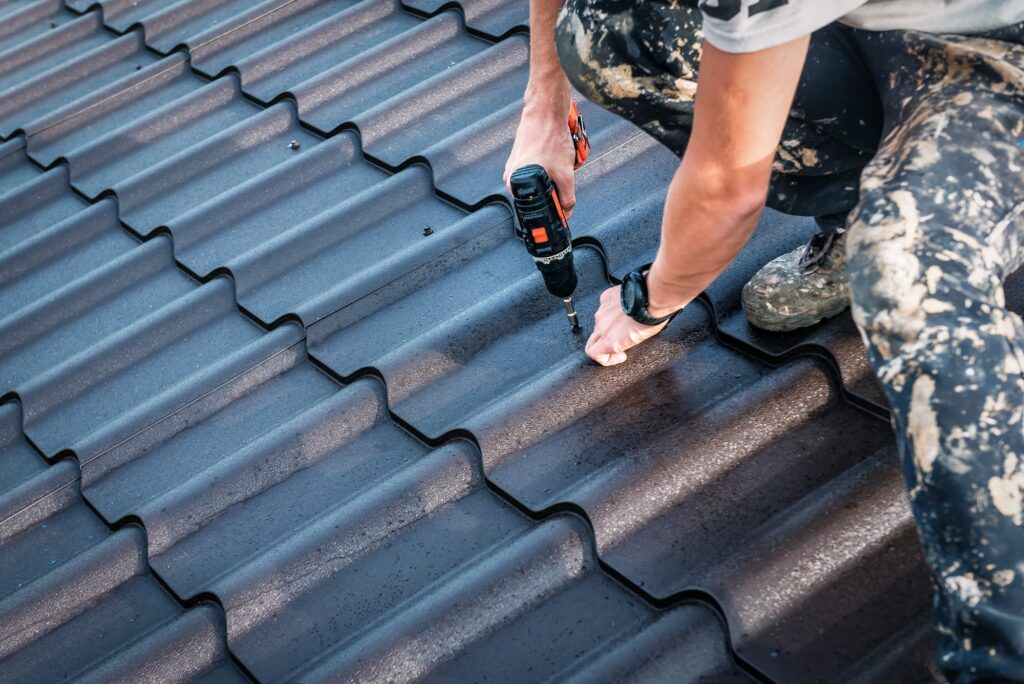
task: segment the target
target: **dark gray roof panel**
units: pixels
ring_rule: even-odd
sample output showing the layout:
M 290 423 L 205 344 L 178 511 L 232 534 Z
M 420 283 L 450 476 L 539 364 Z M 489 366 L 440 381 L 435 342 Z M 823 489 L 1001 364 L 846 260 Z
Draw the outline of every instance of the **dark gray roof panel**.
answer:
M 511 219 L 505 206 L 496 206 L 468 216 L 432 196 L 428 171 L 421 167 L 409 169 L 322 214 L 310 219 L 254 252 L 228 263 L 236 277 L 239 303 L 262 320 L 271 321 L 293 312 L 307 325 L 421 268 L 431 268 L 435 259 L 452 258 L 462 245 L 500 226 L 511 232 Z
M 793 354 L 823 352 L 835 361 L 846 391 L 873 406 L 881 413 L 887 412 L 888 405 L 865 353 L 862 341 L 849 313 L 845 313 L 812 328 L 788 333 L 771 333 L 760 330 L 750 325 L 742 314 L 736 313 L 721 320 L 720 327 L 722 332 L 730 337 L 729 343 L 754 350 L 765 358 L 784 358 Z
M 39 175 L 40 170 L 26 161 L 24 137 L 16 136 L 7 142 L 0 142 L 0 194 L 4 194 L 28 181 L 35 179 Z
M 114 200 L 107 199 L 71 214 L 65 219 L 50 223 L 48 227 L 32 234 L 26 240 L 10 246 L 0 254 L 0 310 L 6 312 L 4 318 L 25 307 L 54 295 L 68 284 L 121 257 L 138 244 L 119 224 Z M 60 171 L 47 172 L 60 175 Z
M 81 12 L 93 7 L 100 7 L 106 25 L 117 31 L 125 31 L 137 25 L 143 28 L 147 45 L 162 53 L 166 53 L 181 45 L 195 48 L 219 36 L 237 29 L 256 18 L 288 3 L 291 0 L 266 0 L 254 6 L 253 0 L 178 0 L 170 2 L 163 0 L 65 0 L 68 7 Z
M 739 671 L 729 663 L 725 663 L 717 654 L 719 634 L 714 623 L 714 616 L 697 602 L 682 604 L 676 608 L 662 611 L 641 631 L 603 647 L 600 652 L 588 654 L 572 671 L 551 680 L 583 684 L 598 682 L 606 684 L 657 682 L 675 682 L 687 677 L 691 681 L 710 682 L 729 684 L 749 683 L 753 678 Z
M 528 65 L 528 39 L 524 36 L 513 36 L 406 90 L 393 102 L 382 102 L 354 119 L 360 130 L 367 153 L 394 166 L 465 128 L 520 100 L 525 87 Z
M 236 313 L 231 284 L 223 278 L 175 297 L 166 296 L 172 276 L 153 271 L 142 262 L 147 260 L 168 261 L 169 245 L 163 245 L 164 254 L 136 250 L 137 263 L 125 263 L 126 269 L 114 278 L 124 279 L 137 268 L 150 276 L 150 282 L 131 287 L 109 307 L 95 307 L 74 326 L 65 326 L 41 338 L 52 351 L 43 358 L 50 364 L 43 374 L 21 382 L 15 387 L 25 404 L 26 430 L 48 454 L 71 447 L 82 461 L 123 439 L 285 347 L 302 334 L 295 326 L 286 326 L 264 336 Z M 27 367 L 26 353 L 39 350 L 39 345 L 30 345 L 3 359 L 3 368 Z M 67 349 L 79 330 L 100 338 L 89 348 L 77 354 Z M 118 320 L 128 306 L 148 306 L 150 311 L 127 324 Z M 32 320 L 25 325 L 42 327 L 50 321 Z
M 266 336 L 237 313 L 232 283 L 222 277 L 197 288 L 173 263 L 170 239 L 162 236 L 139 245 L 120 228 L 114 199 L 88 206 L 69 192 L 65 170 L 59 167 L 39 175 L 0 198 L 1 238 L 0 300 L 5 304 L 0 322 L 0 392 L 16 392 L 24 403 L 26 429 L 49 456 L 71 447 L 84 462 L 102 446 L 110 446 L 295 341 L 302 332 L 288 325 Z
M 184 612 L 148 572 L 142 529 L 132 525 L 113 534 L 85 504 L 80 494 L 77 465 L 65 459 L 49 467 L 28 443 L 20 428 L 20 412 L 16 403 L 0 404 L 0 535 L 0 680 L 25 682 L 88 681 L 139 681 L 148 674 L 166 682 L 168 675 L 198 681 L 246 681 L 228 658 L 222 617 L 208 604 Z
M 536 525 L 497 498 L 483 483 L 476 449 L 458 441 L 431 451 L 390 421 L 381 384 L 365 379 L 343 389 L 312 368 L 298 345 L 86 465 L 87 496 L 108 519 L 134 514 L 145 521 L 154 568 L 182 597 L 212 591 L 226 608 L 229 641 L 235 654 L 261 680 L 371 678 L 410 675 L 462 680 L 484 671 L 501 681 L 567 677 L 596 655 L 611 652 L 628 663 L 642 646 L 649 665 L 686 657 L 701 663 L 685 676 L 713 673 L 724 678 L 743 679 L 724 651 L 725 636 L 708 608 L 684 604 L 655 622 L 653 610 L 599 571 L 586 527 L 568 516 Z M 408 645 L 425 641 L 436 645 L 426 652 Z
M 120 201 L 122 219 L 140 233 L 146 234 L 175 217 L 211 198 L 222 193 L 311 147 L 318 140 L 300 128 L 292 103 L 283 102 L 260 112 L 202 141 L 197 141 L 165 160 L 150 159 L 152 165 L 144 171 L 113 185 Z
M 194 146 L 202 144 L 227 130 L 260 114 L 260 110 L 245 102 L 238 88 L 237 78 L 228 76 L 198 88 L 183 87 L 179 96 L 144 114 L 141 118 L 123 118 L 116 112 L 119 125 L 100 137 L 82 140 L 83 144 L 55 145 L 55 150 L 69 162 L 72 184 L 87 196 L 95 197 L 104 191 L 130 181 Z
M 63 22 L 56 16 L 35 20 L 39 31 L 34 35 L 30 30 L 24 39 L 19 31 L 0 39 L 0 94 L 53 69 L 77 60 L 97 49 L 101 49 L 110 42 L 110 37 L 103 29 L 99 13 L 92 12 Z M 57 22 L 57 27 L 49 28 L 50 22 Z M 47 7 L 52 8 L 52 3 L 47 3 Z
M 59 154 L 68 160 L 74 186 L 88 196 L 94 197 L 111 188 L 118 196 L 122 219 L 141 234 L 148 234 L 174 217 L 312 146 L 318 140 L 299 127 L 293 104 L 283 103 L 262 111 L 245 102 L 239 90 L 236 76 L 226 76 L 137 120 L 129 122 L 99 138 L 77 148 L 61 150 Z
M 326 133 L 347 125 L 357 126 L 368 155 L 394 168 L 416 157 L 430 162 L 438 189 L 471 206 L 502 193 L 501 168 L 518 119 L 526 73 L 527 39 L 518 35 L 493 45 L 465 34 L 457 13 L 447 12 L 425 21 L 414 17 L 390 2 L 362 2 L 330 16 L 317 4 L 283 8 L 260 19 L 264 31 L 247 30 L 228 34 L 209 44 L 195 59 L 198 67 L 213 75 L 230 67 L 238 70 L 244 91 L 267 103 L 286 93 L 295 99 L 301 120 Z M 580 101 L 592 135 L 614 126 L 620 138 L 639 134 L 636 129 L 589 103 Z M 285 29 L 305 16 L 303 30 L 288 34 Z M 322 18 L 315 24 L 307 14 Z
M 565 676 L 568 663 L 578 666 L 605 652 L 608 645 L 628 639 L 653 622 L 650 610 L 629 593 L 621 591 L 598 568 L 580 523 L 565 515 L 493 541 L 493 547 L 479 550 L 458 573 L 423 586 L 411 599 L 385 611 L 356 634 L 295 674 L 303 681 L 320 682 L 430 678 L 448 681 L 465 681 L 486 672 L 497 681 L 532 681 Z M 693 620 L 704 618 L 701 628 L 713 631 L 715 624 L 706 608 L 694 607 Z M 677 672 L 676 681 L 696 682 L 705 672 Z M 718 662 L 712 673 L 726 668 L 720 652 L 708 654 Z M 696 638 L 706 647 L 718 640 L 701 635 Z M 437 518 L 456 513 L 443 509 Z M 401 551 L 393 546 L 384 552 Z M 726 671 L 738 680 L 739 673 Z
M 284 102 L 262 112 L 241 101 L 234 76 L 212 82 L 204 90 L 171 103 L 145 119 L 124 126 L 81 148 L 58 151 L 69 162 L 75 186 L 93 196 L 112 186 L 117 192 L 122 219 L 143 235 L 162 225 L 170 228 L 180 261 L 196 274 L 207 275 L 226 266 L 234 275 L 239 302 L 268 324 L 288 314 L 298 315 L 308 324 L 440 256 L 510 217 L 507 210 L 495 207 L 464 221 L 465 213 L 435 198 L 428 169 L 418 165 L 391 177 L 364 161 L 355 134 L 346 133 L 320 143 L 296 126 L 291 105 Z M 155 125 L 170 115 L 175 126 Z M 164 154 L 173 149 L 180 152 L 167 161 Z M 225 104 L 220 109 L 211 108 L 218 98 Z M 57 153 L 61 140 L 47 146 Z M 122 148 L 131 154 L 110 157 Z M 350 276 L 339 282 L 338 274 L 348 271 Z M 139 144 L 148 134 L 149 144 Z
M 134 32 L 112 40 L 108 40 L 89 51 L 78 53 L 15 83 L 4 83 L 4 88 L 0 93 L 0 135 L 9 136 L 15 129 L 28 130 L 34 120 L 51 114 L 55 110 L 64 108 L 69 103 L 93 95 L 151 65 L 157 60 L 143 45 L 140 33 Z
M 110 533 L 101 520 L 90 512 L 78 494 L 78 470 L 73 462 L 65 459 L 50 467 L 25 443 L 23 434 L 19 443 L 2 445 L 0 455 L 4 460 L 22 458 L 23 454 L 11 453 L 13 449 L 24 448 L 40 467 L 32 476 L 26 476 L 14 487 L 0 495 L 5 511 L 12 513 L 14 517 L 5 517 L 0 526 L 0 602 L 7 602 L 21 590 L 108 538 Z M 16 403 L 3 408 L 17 417 Z M 35 496 L 30 499 L 22 495 L 29 489 Z M 14 427 L 20 434 L 20 426 Z
M 21 418 L 20 407 L 16 402 L 0 403 L 0 458 L 0 496 L 6 501 L 10 500 L 8 496 L 11 491 L 21 486 L 46 469 L 45 463 L 35 452 L 25 438 L 21 430 Z M 5 508 L 0 518 L 6 520 L 15 512 Z
M 403 0 L 403 6 L 423 13 L 432 14 L 442 8 L 458 7 L 464 15 L 467 27 L 475 31 L 495 39 L 500 38 L 512 31 L 527 28 L 529 24 L 529 0 Z
M 66 168 L 57 168 L 41 174 L 34 170 L 29 173 L 12 170 L 6 175 L 12 181 L 0 187 L 0 206 L 3 210 L 0 214 L 0 253 L 5 254 L 29 240 L 36 238 L 55 225 L 84 210 L 87 205 L 74 194 L 68 184 L 68 176 Z M 27 170 L 31 166 L 22 157 L 16 164 Z
M 931 585 L 908 508 L 906 493 L 894 448 L 885 450 L 849 469 L 820 491 L 793 506 L 775 521 L 775 530 L 722 570 L 724 580 L 732 585 L 733 602 L 727 612 L 738 652 L 780 681 L 835 681 L 851 674 L 867 655 L 887 648 L 900 649 L 904 669 L 914 675 L 901 681 L 927 681 L 932 653 L 924 653 L 911 642 L 893 642 L 890 636 L 917 626 L 931 605 Z
M 307 325 L 451 251 L 477 235 L 510 218 L 507 209 L 497 207 L 471 216 L 435 198 L 428 169 L 416 165 L 390 177 L 363 160 L 354 134 L 343 134 L 321 143 L 169 222 L 179 260 L 196 273 L 205 274 L 226 266 L 234 275 L 239 303 L 267 324 L 287 314 L 297 314 Z
M 65 9 L 61 0 L 16 0 L 0 4 L 0 53 L 4 53 L 14 47 L 36 41 L 46 34 L 68 22 L 75 20 L 77 16 Z
M 374 2 L 342 2 L 296 3 L 301 7 L 288 6 L 265 17 L 258 32 L 226 35 L 199 50 L 194 59 L 196 68 L 213 76 L 231 66 L 239 72 L 245 90 L 266 102 L 297 85 L 304 83 L 397 36 L 402 36 L 422 24 L 421 20 L 401 10 L 396 1 L 378 0 Z M 485 44 L 466 37 L 463 42 L 479 45 L 481 50 Z M 420 65 L 412 63 L 405 65 L 413 71 L 423 69 Z M 297 18 L 308 24 L 303 27 L 293 26 Z M 297 17 L 292 13 L 300 8 L 306 11 Z M 310 13 L 319 20 L 310 22 Z
M 401 96 L 406 90 L 479 54 L 487 48 L 489 44 L 465 34 L 456 13 L 447 12 L 429 20 L 415 22 L 405 31 L 323 71 L 302 73 L 302 78 L 288 85 L 287 90 L 298 102 L 302 119 L 325 132 L 333 130 L 382 103 Z
M 165 222 L 173 234 L 178 258 L 194 272 L 203 276 L 232 263 L 231 271 L 245 271 L 237 262 L 265 250 L 289 230 L 323 215 L 334 207 L 382 185 L 390 175 L 363 161 L 355 134 L 345 133 L 321 142 L 220 194 Z M 372 207 L 374 213 L 391 211 L 392 207 Z M 357 265 L 353 258 L 349 266 Z M 246 276 L 236 272 L 236 278 Z
M 98 140 L 110 141 L 107 134 L 157 111 L 161 111 L 163 106 L 199 89 L 206 83 L 192 73 L 183 53 L 175 53 L 65 104 L 26 124 L 22 128 L 29 137 L 28 150 L 31 157 L 43 166 L 48 166 L 61 156 L 67 155 Z M 89 167 L 79 158 L 84 173 Z

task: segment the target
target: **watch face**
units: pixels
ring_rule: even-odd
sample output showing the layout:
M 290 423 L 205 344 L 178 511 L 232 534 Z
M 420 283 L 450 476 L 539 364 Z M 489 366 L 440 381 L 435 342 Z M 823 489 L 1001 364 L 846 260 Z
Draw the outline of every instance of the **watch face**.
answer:
M 631 273 L 623 283 L 622 301 L 625 309 L 628 314 L 635 314 L 638 310 L 638 306 L 640 303 L 640 296 L 638 279 L 634 273 Z

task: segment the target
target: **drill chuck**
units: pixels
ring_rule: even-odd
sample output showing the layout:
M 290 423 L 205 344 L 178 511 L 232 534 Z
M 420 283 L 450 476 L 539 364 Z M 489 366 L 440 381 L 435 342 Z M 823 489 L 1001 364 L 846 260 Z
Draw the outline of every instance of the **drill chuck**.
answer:
M 540 271 L 550 294 L 568 301 L 578 285 L 573 261 L 571 236 L 565 216 L 559 201 L 556 188 L 543 167 L 533 164 L 517 169 L 510 178 L 513 199 L 519 225 L 519 234 Z

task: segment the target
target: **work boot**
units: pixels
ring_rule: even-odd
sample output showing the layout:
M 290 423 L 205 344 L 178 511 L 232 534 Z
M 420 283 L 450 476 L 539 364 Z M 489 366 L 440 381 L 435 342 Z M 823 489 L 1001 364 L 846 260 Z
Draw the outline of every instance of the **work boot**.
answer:
M 832 217 L 826 217 L 832 221 L 818 220 L 825 229 L 813 236 L 807 245 L 777 258 L 765 265 L 744 287 L 742 293 L 742 305 L 749 322 L 756 327 L 771 331 L 782 332 L 810 326 L 840 313 L 849 306 L 848 274 L 845 261 L 845 233 L 836 231 L 834 224 L 840 222 Z

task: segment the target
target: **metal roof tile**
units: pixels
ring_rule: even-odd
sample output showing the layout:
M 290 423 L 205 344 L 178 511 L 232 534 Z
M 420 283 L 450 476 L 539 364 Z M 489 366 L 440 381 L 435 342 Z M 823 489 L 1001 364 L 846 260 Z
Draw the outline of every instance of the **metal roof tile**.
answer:
M 75 448 L 80 459 L 87 460 L 93 449 L 111 445 L 206 391 L 298 339 L 302 332 L 290 325 L 265 335 L 237 313 L 232 284 L 222 277 L 197 288 L 173 263 L 170 240 L 162 236 L 140 245 L 126 235 L 118 222 L 115 200 L 109 199 L 88 207 L 69 192 L 65 171 L 58 168 L 39 175 L 0 199 L 4 221 L 0 299 L 6 303 L 0 325 L 0 389 L 17 393 L 25 405 L 26 429 L 49 455 L 66 448 Z
M 75 14 L 67 11 L 60 0 L 30 0 L 18 2 L 10 2 L 0 5 L 0 53 L 5 52 L 12 48 L 35 40 L 63 24 L 77 18 Z
M 144 674 L 170 673 L 196 681 L 246 681 L 228 658 L 222 619 L 214 608 L 204 604 L 184 612 L 147 571 L 144 534 L 137 525 L 110 532 L 84 502 L 80 494 L 77 465 L 66 459 L 48 467 L 27 441 L 20 428 L 21 416 L 17 403 L 0 404 L 0 469 L 6 489 L 0 492 L 0 679 L 7 681 L 89 681 L 138 680 Z
M 233 34 L 229 34 L 200 50 L 197 56 L 197 69 L 212 75 L 229 68 L 237 69 L 246 92 L 268 102 L 279 94 L 372 48 L 421 24 L 419 19 L 401 10 L 396 1 L 378 0 L 374 2 L 322 2 L 313 7 L 321 17 L 316 22 L 297 30 L 289 24 L 269 30 L 269 25 L 251 36 L 247 42 L 226 52 L 217 49 L 222 41 L 239 39 Z M 276 12 L 265 19 L 287 18 L 284 12 Z
M 108 27 L 121 33 L 138 25 L 145 31 L 146 44 L 165 55 L 180 46 L 195 48 L 216 37 L 238 29 L 254 18 L 287 4 L 290 0 L 266 0 L 253 7 L 252 0 L 179 0 L 168 2 L 161 0 L 66 0 L 66 5 L 73 10 L 81 12 L 97 7 L 102 11 L 104 21 Z
M 460 9 L 464 15 L 467 27 L 472 30 L 495 39 L 501 38 L 510 32 L 527 28 L 529 24 L 529 0 L 454 0 L 403 0 L 403 5 L 416 11 L 431 14 L 441 9 L 454 6 Z
M 488 43 L 466 35 L 456 14 L 448 12 L 429 20 L 417 22 L 407 27 L 405 31 L 360 52 L 351 54 L 346 60 L 321 71 L 308 70 L 280 91 L 292 95 L 298 104 L 301 118 L 323 132 L 331 132 L 355 119 L 359 114 L 400 95 L 409 88 L 437 74 L 441 73 L 488 48 Z M 266 90 L 262 97 L 270 97 L 274 91 Z
M 34 179 L 39 173 L 39 169 L 30 164 L 26 163 L 25 150 L 25 140 L 21 137 L 15 137 L 6 142 L 0 142 L 0 194 L 4 194 L 30 180 Z
M 0 135 L 9 136 L 16 130 L 25 130 L 33 120 L 47 115 L 69 102 L 87 97 L 155 62 L 155 57 L 144 49 L 140 33 L 131 33 L 112 41 L 102 43 L 91 50 L 82 52 L 51 67 L 0 91 Z
M 107 134 L 131 122 L 144 119 L 150 112 L 161 111 L 165 104 L 179 99 L 203 86 L 205 82 L 193 74 L 183 53 L 175 53 L 66 103 L 20 127 L 28 137 L 27 145 L 29 157 L 46 168 L 60 157 L 87 146 L 95 140 L 108 140 Z
M 643 655 L 652 669 L 668 658 L 696 658 L 692 676 L 714 673 L 724 678 L 744 679 L 723 651 L 724 637 L 707 607 L 684 603 L 662 617 L 599 571 L 585 526 L 568 516 L 535 525 L 485 487 L 476 450 L 464 441 L 429 449 L 391 422 L 379 382 L 365 379 L 343 389 L 311 366 L 298 346 L 231 382 L 195 405 L 140 434 L 86 466 L 86 496 L 108 519 L 137 514 L 146 524 L 154 568 L 181 597 L 212 591 L 225 607 L 231 649 L 259 679 L 308 679 L 415 674 L 457 679 L 485 669 L 498 679 L 567 677 L 589 660 L 584 654 L 609 653 L 629 663 L 641 645 L 652 642 Z M 434 643 L 428 654 L 416 646 L 413 660 L 403 644 Z M 687 626 L 669 634 L 667 625 Z
M 52 226 L 83 210 L 86 205 L 69 190 L 66 169 L 58 168 L 40 175 L 36 173 L 28 177 L 22 182 L 15 182 L 0 190 L 0 206 L 5 207 L 0 217 L 0 248 L 4 253 Z

